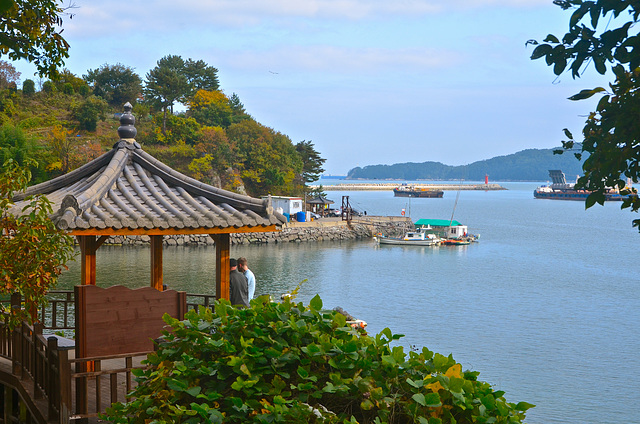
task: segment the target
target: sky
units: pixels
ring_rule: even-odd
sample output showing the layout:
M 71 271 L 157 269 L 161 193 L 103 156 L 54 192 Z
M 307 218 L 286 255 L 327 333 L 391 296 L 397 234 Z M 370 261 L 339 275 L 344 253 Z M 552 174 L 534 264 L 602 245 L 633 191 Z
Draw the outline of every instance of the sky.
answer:
M 568 28 L 569 14 L 547 0 L 228 0 L 138 1 L 74 0 L 73 18 L 64 17 L 63 35 L 71 47 L 64 67 L 80 77 L 104 64 L 120 63 L 133 69 L 143 78 L 166 54 L 201 60 L 217 68 L 221 88 L 228 96 L 236 92 L 246 109 L 257 121 L 290 137 L 293 143 L 309 139 L 325 160 L 325 175 L 344 175 L 355 166 L 433 161 L 451 165 L 462 165 L 531 148 L 538 149 L 560 147 L 565 127 L 578 136 L 588 113 L 595 107 L 591 100 L 575 102 L 566 99 L 580 90 L 606 84 L 592 69 L 575 82 L 568 73 L 557 78 L 543 60 L 529 60 L 534 47 L 524 45 L 529 38 L 542 41 L 547 34 L 563 35 Z M 14 62 L 22 80 L 34 77 L 35 67 L 25 62 Z

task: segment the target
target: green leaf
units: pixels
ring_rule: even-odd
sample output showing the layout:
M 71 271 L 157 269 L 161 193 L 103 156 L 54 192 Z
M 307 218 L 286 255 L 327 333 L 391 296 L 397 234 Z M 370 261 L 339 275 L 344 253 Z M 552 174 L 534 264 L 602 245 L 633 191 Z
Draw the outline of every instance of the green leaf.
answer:
M 421 393 L 417 393 L 412 396 L 412 399 L 419 404 L 423 406 L 427 406 L 426 402 L 425 395 Z
M 360 405 L 362 409 L 363 410 L 367 411 L 373 409 L 375 405 L 368 399 L 363 400 Z
M 529 57 L 533 60 L 535 60 L 547 55 L 548 54 L 552 51 L 552 47 L 550 45 L 546 44 L 542 44 L 542 45 L 537 46 L 532 53 L 531 57 Z
M 202 388 L 199 386 L 194 386 L 184 391 L 190 395 L 195 397 L 196 396 L 201 393 Z
M 597 87 L 593 89 L 585 89 L 580 91 L 579 93 L 572 96 L 567 99 L 575 101 L 580 100 L 587 99 L 600 92 L 605 91 L 605 89 L 601 87 Z M 572 138 L 574 137 L 569 137 Z
M 573 139 L 573 136 L 571 132 L 566 128 L 564 128 L 563 131 L 566 137 L 570 138 L 568 139 Z
M 516 404 L 515 409 L 519 411 L 525 411 L 531 408 L 536 407 L 534 406 L 536 405 L 525 402 L 520 402 Z
M 185 391 L 188 387 L 186 382 L 179 380 L 173 379 L 169 379 L 167 382 L 167 386 L 172 390 L 180 392 Z
M 439 394 L 437 393 L 428 393 L 425 397 L 425 406 L 430 407 L 438 407 L 442 406 L 441 400 Z
M 323 303 L 319 295 L 317 294 L 310 300 L 309 305 L 309 307 L 313 310 L 318 311 L 322 309 Z
M 12 0 L 0 0 L 0 13 L 3 13 L 10 9 L 14 4 L 14 1 Z

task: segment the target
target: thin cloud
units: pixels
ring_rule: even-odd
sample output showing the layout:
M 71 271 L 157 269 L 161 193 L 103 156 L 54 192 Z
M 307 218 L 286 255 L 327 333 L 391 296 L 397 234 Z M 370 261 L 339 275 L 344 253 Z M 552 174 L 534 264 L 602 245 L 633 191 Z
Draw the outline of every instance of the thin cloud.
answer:
M 403 69 L 410 72 L 423 71 L 443 68 L 459 63 L 460 59 L 456 53 L 449 51 L 424 48 L 400 49 L 364 48 L 359 49 L 330 46 L 297 46 L 269 51 L 245 51 L 228 59 L 228 64 L 235 68 L 248 70 L 263 69 L 280 69 L 290 72 L 305 72 L 360 73 L 377 73 L 392 69 Z
M 76 0 L 73 20 L 66 19 L 64 25 L 69 31 L 80 32 L 87 35 L 112 35 L 129 31 L 163 31 L 169 33 L 179 30 L 192 30 L 198 27 L 225 28 L 254 26 L 277 21 L 282 24 L 289 19 L 307 19 L 352 20 L 385 19 L 391 17 L 419 17 L 443 13 L 485 9 L 494 7 L 511 8 L 525 8 L 543 6 L 551 6 L 549 0 L 401 0 L 394 1 L 382 0 L 272 0 L 267 2 L 263 0 L 184 0 L 180 2 L 165 0 L 156 1 L 152 6 L 142 1 L 131 1 L 119 8 L 117 2 L 101 0 Z

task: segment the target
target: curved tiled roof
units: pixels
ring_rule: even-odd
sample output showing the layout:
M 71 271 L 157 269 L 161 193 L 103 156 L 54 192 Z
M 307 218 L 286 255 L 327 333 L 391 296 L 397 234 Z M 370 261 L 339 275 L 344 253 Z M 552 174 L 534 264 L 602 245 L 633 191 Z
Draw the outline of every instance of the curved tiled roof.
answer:
M 122 138 L 111 151 L 69 173 L 51 180 L 28 188 L 26 192 L 15 196 L 15 210 L 21 210 L 26 203 L 23 199 L 29 195 L 45 194 L 53 204 L 52 220 L 59 229 L 69 230 L 110 229 L 148 230 L 155 229 L 166 230 L 227 229 L 233 233 L 233 228 L 252 227 L 259 231 L 260 227 L 286 224 L 286 218 L 272 209 L 270 198 L 262 200 L 234 193 L 199 182 L 172 169 L 142 150 L 141 146 L 131 138 Z M 120 122 L 134 119 L 130 114 Z

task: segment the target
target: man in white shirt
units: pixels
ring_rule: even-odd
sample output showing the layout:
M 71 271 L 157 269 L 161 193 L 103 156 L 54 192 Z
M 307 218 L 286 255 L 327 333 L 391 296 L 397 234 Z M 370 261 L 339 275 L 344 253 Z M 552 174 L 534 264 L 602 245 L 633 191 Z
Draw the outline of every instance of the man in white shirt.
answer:
M 250 301 L 253 297 L 255 292 L 255 283 L 256 285 L 255 277 L 252 271 L 248 267 L 247 263 L 247 259 L 243 257 L 237 259 L 238 266 L 238 270 L 244 274 L 247 279 L 248 283 L 248 298 Z

